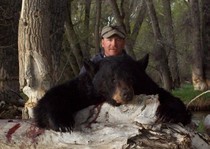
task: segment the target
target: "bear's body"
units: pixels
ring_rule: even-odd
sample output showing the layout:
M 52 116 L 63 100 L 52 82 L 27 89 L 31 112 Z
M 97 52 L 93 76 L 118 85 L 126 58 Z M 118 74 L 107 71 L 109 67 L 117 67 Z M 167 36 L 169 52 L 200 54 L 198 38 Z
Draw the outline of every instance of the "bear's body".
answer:
M 107 57 L 103 59 L 99 62 L 95 64 L 89 61 L 84 64 L 86 72 L 80 75 L 74 79 L 68 82 L 58 86 L 54 87 L 47 92 L 39 101 L 37 105 L 34 109 L 34 113 L 35 121 L 38 126 L 42 128 L 52 129 L 56 131 L 72 131 L 74 124 L 74 114 L 78 111 L 91 105 L 99 104 L 105 101 L 115 106 L 126 103 L 133 99 L 133 95 L 146 94 L 158 94 L 159 96 L 160 106 L 159 106 L 156 114 L 159 122 L 167 122 L 187 124 L 191 122 L 191 115 L 183 103 L 180 99 L 175 97 L 168 92 L 161 88 L 146 74 L 145 70 L 147 66 L 148 62 L 148 54 L 142 59 L 138 61 L 133 60 L 131 57 L 125 55 L 123 56 Z
M 103 102 L 103 99 L 96 94 L 95 93 L 93 89 L 92 82 L 90 78 L 87 74 L 81 74 L 80 76 L 70 81 L 60 85 L 54 87 L 47 91 L 43 98 L 38 101 L 37 105 L 34 109 L 34 119 L 37 126 L 42 128 L 51 129 L 64 132 L 67 131 L 71 131 L 74 125 L 74 113 L 82 109 L 91 105 L 99 104 L 99 103 Z
M 134 60 L 128 56 L 121 56 L 117 57 L 108 57 L 102 61 L 101 61 L 100 65 L 100 69 L 95 76 L 93 82 L 96 90 L 107 99 L 107 101 L 115 105 L 117 105 L 126 102 L 120 101 L 127 89 L 121 86 L 127 84 L 126 86 L 132 89 L 135 95 L 144 94 L 150 95 L 153 94 L 158 94 L 159 96 L 160 105 L 157 110 L 156 114 L 159 122 L 165 122 L 178 123 L 180 122 L 185 125 L 191 122 L 191 113 L 187 109 L 183 102 L 179 98 L 175 97 L 170 93 L 162 88 L 161 88 L 146 74 L 145 70 L 147 66 L 148 62 L 148 56 L 138 61 Z M 126 95 L 132 95 L 130 93 Z M 120 97 L 120 99 L 117 98 Z
M 99 104 L 107 100 L 111 104 L 114 106 L 117 105 L 114 99 L 111 99 L 106 96 L 112 89 L 107 86 L 109 89 L 104 91 L 102 95 L 99 91 L 103 86 L 96 89 L 93 83 L 99 81 L 94 76 L 99 70 L 101 74 L 106 71 L 103 66 L 103 63 L 99 63 L 95 64 L 90 61 L 85 61 L 84 65 L 86 70 L 86 72 L 80 75 L 72 80 L 68 82 L 54 87 L 47 91 L 45 95 L 39 100 L 34 110 L 34 119 L 37 126 L 41 128 L 52 129 L 56 131 L 60 131 L 64 132 L 68 131 L 72 131 L 74 124 L 74 117 L 75 113 L 91 105 Z M 126 102 L 133 99 L 133 88 L 126 82 L 124 82 L 123 86 L 118 86 L 118 92 L 112 94 L 113 98 L 118 97 L 116 98 L 122 102 Z M 107 78 L 97 78 L 100 79 L 105 79 Z M 123 93 L 123 97 L 119 97 L 122 95 Z M 109 82 L 109 77 L 107 79 Z M 120 95 L 117 94 L 120 93 Z

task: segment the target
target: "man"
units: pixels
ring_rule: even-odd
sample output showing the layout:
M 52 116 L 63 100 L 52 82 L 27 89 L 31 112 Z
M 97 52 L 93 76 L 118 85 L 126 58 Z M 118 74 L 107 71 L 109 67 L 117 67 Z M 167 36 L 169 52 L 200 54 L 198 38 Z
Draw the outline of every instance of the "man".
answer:
M 102 49 L 101 52 L 96 55 L 91 59 L 93 62 L 97 62 L 103 58 L 106 57 L 111 56 L 115 56 L 119 55 L 126 54 L 125 49 L 124 51 L 125 44 L 125 40 L 126 34 L 122 26 L 104 26 L 101 32 L 101 45 Z M 84 69 L 86 68 L 82 67 L 80 74 L 84 72 L 86 70 Z

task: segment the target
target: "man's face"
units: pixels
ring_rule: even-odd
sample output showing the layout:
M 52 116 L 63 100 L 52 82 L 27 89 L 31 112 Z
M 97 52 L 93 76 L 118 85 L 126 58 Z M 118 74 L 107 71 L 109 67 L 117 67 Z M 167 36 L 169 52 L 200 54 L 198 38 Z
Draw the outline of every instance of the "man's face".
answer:
M 120 36 L 114 35 L 108 38 L 103 38 L 101 42 L 101 46 L 104 48 L 104 52 L 105 56 L 114 56 L 122 54 L 122 51 L 125 45 L 125 39 L 118 37 Z

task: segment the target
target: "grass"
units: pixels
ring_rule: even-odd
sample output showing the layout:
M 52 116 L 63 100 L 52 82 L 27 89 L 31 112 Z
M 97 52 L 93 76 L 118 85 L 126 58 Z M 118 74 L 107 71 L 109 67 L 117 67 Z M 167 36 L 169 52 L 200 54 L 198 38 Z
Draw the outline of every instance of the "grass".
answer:
M 201 133 L 205 133 L 205 130 L 204 123 L 201 121 L 198 126 L 197 129 L 197 131 Z
M 197 96 L 204 92 L 202 91 L 195 91 L 192 84 L 185 84 L 181 86 L 183 87 L 173 90 L 172 93 L 173 95 L 180 98 L 183 102 L 187 104 L 188 103 Z M 210 107 L 210 93 L 206 93 L 197 99 L 193 101 L 190 105 L 191 105 L 191 111 L 193 108 L 193 112 L 196 108 L 199 111 L 203 109 L 207 109 L 205 108 L 207 107 Z M 201 133 L 205 133 L 205 127 L 204 129 L 203 119 L 205 118 L 199 117 L 200 119 L 197 127 L 197 131 Z M 202 107 L 206 107 L 204 108 Z M 210 108 L 207 108 L 208 109 Z
M 192 85 L 193 84 L 186 84 L 182 85 L 182 87 L 174 90 L 172 92 L 173 95 L 180 98 L 183 102 L 187 103 L 189 102 L 198 95 L 202 93 L 202 91 L 195 91 Z M 204 95 L 200 98 L 205 99 L 210 99 L 210 93 L 208 93 Z

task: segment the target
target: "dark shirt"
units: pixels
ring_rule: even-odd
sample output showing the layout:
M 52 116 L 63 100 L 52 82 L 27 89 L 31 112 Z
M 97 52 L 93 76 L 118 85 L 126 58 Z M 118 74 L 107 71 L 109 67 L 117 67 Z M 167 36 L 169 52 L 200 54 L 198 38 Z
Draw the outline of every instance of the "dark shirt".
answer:
M 103 51 L 101 51 L 101 52 L 97 54 L 92 58 L 91 57 L 91 61 L 96 62 L 97 62 L 104 58 L 105 56 Z M 81 74 L 85 72 L 86 71 L 84 67 L 84 65 L 81 69 L 79 74 Z M 127 55 L 126 51 L 124 49 L 122 52 L 122 55 L 126 54 Z

